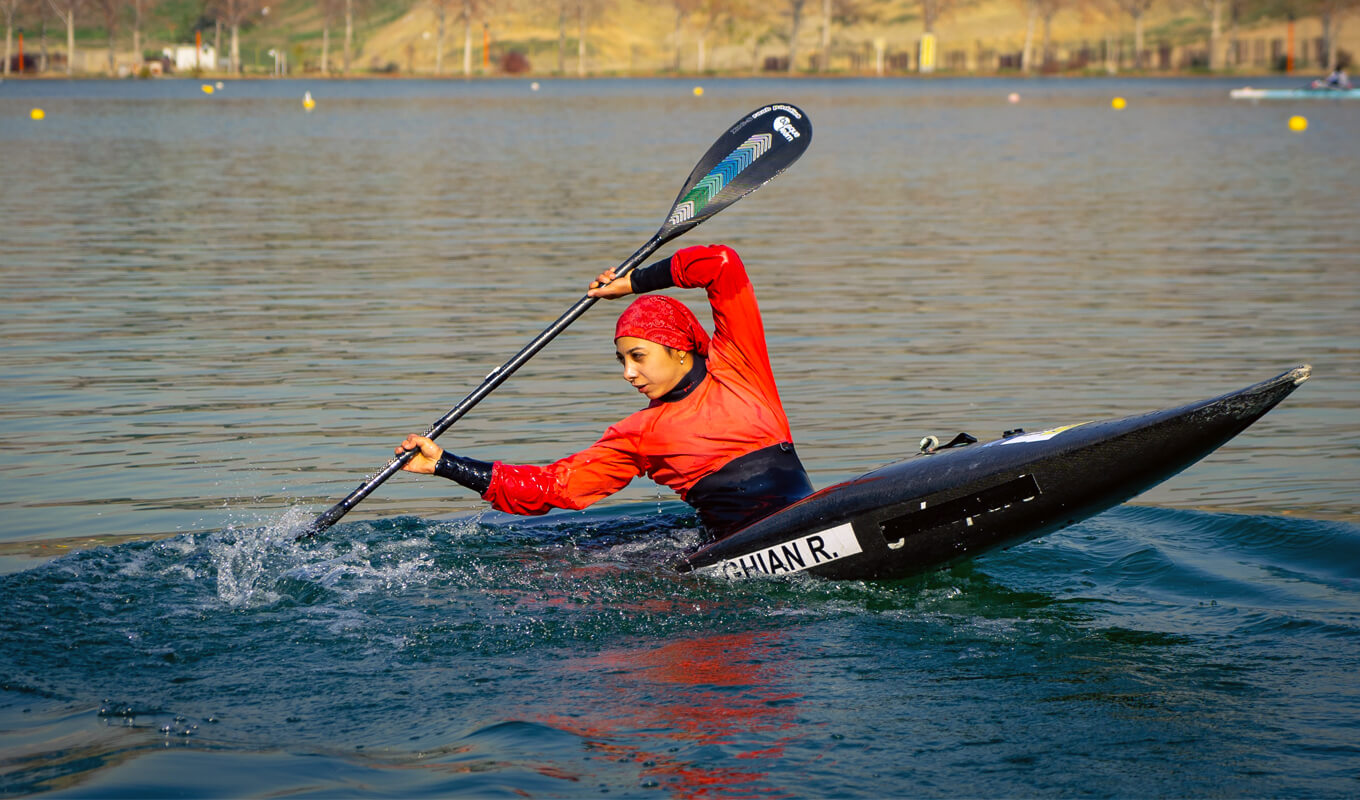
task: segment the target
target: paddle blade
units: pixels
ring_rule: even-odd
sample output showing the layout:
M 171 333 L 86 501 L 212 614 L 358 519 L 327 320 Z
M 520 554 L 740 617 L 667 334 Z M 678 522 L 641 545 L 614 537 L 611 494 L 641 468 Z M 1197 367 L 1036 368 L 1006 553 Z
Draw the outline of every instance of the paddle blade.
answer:
M 658 235 L 661 241 L 667 241 L 687 231 L 775 177 L 797 160 L 807 148 L 812 138 L 812 127 L 808 116 L 800 109 L 790 104 L 771 104 L 751 112 L 720 137 L 698 163 L 687 180 Z

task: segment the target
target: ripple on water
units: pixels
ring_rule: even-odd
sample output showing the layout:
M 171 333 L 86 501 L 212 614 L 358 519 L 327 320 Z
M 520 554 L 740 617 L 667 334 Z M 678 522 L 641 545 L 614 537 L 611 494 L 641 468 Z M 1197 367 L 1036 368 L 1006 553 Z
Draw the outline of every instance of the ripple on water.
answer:
M 1124 508 L 1053 536 L 949 570 L 895 583 L 727 582 L 674 575 L 665 564 L 694 541 L 694 522 L 673 503 L 527 521 L 486 516 L 434 521 L 407 516 L 478 507 L 432 483 L 393 481 L 354 519 L 301 546 L 288 537 L 305 512 L 245 520 L 349 489 L 359 452 L 383 461 L 396 431 L 418 428 L 542 328 L 543 316 L 580 292 L 581 265 L 621 257 L 655 225 L 697 146 L 778 89 L 821 122 L 810 154 L 771 187 L 704 228 L 741 249 L 758 288 L 782 395 L 815 483 L 825 485 L 902 456 L 926 433 L 1034 428 L 1149 410 L 1242 385 L 1305 358 L 1317 363 L 1316 379 L 1226 448 L 1142 499 L 1167 505 L 1355 517 L 1357 226 L 1336 224 L 1336 202 L 1358 183 L 1345 108 L 1320 109 L 1308 142 L 1282 134 L 1269 110 L 1231 104 L 1219 80 L 1052 82 L 1007 105 L 1007 80 L 724 80 L 702 105 L 673 102 L 674 81 L 557 81 L 528 96 L 516 82 L 329 81 L 323 114 L 298 114 L 296 81 L 238 82 L 211 104 L 182 82 L 5 82 L 5 104 L 54 93 L 56 127 L 0 118 L 5 147 L 29 168 L 6 174 L 0 480 L 8 538 L 170 536 L 97 548 L 0 578 L 0 793 L 65 789 L 90 795 L 433 794 L 801 796 L 1354 795 L 1357 534 L 1354 524 Z M 613 315 L 588 314 L 457 431 L 467 453 L 542 464 L 629 412 L 607 351 Z M 512 264 L 518 288 L 485 304 L 487 274 Z M 1115 122 L 1105 102 L 1114 91 L 1144 98 Z M 610 192 L 598 193 L 600 164 L 611 164 Z M 132 715 L 97 716 L 104 699 Z
M 947 570 L 897 582 L 729 581 L 677 575 L 666 565 L 698 540 L 692 517 L 672 503 L 612 507 L 527 521 L 491 514 L 437 521 L 406 517 L 344 523 L 306 543 L 291 541 L 302 511 L 262 525 L 93 549 L 0 579 L 4 690 L 55 719 L 77 706 L 108 708 L 102 721 L 127 728 L 128 741 L 81 733 L 95 751 L 163 747 L 167 740 L 251 763 L 253 751 L 307 752 L 380 784 L 406 768 L 431 769 L 405 786 L 574 793 L 654 784 L 675 787 L 711 770 L 740 794 L 838 788 L 845 769 L 871 775 L 880 737 L 938 744 L 917 747 L 907 785 L 946 784 L 962 753 L 976 751 L 997 768 L 995 789 L 1036 786 L 1019 774 L 1052 774 L 1065 762 L 1092 768 L 1090 741 L 1113 747 L 1111 730 L 1137 730 L 1117 745 L 1149 764 L 1159 786 L 1188 788 L 1155 766 L 1167 758 L 1213 772 L 1187 744 L 1226 729 L 1248 749 L 1268 734 L 1252 720 L 1269 713 L 1279 730 L 1314 747 L 1334 747 L 1341 728 L 1301 721 L 1348 679 L 1350 659 L 1359 655 L 1352 568 L 1319 559 L 1298 538 L 1340 553 L 1355 546 L 1356 530 L 1343 524 L 1124 507 L 1050 537 Z M 843 770 L 801 770 L 814 785 L 789 788 L 770 766 L 833 751 Z M 1007 725 L 1044 732 L 1023 766 Z M 286 786 L 337 786 L 330 777 L 305 769 Z M 1096 730 L 1059 725 L 1072 716 L 1095 719 Z M 1313 679 L 1292 687 L 1287 674 L 1302 667 Z M 36 783 L 38 756 L 16 769 Z M 107 760 L 87 768 L 105 777 L 120 770 Z M 1287 752 L 1276 765 L 1284 776 L 1298 763 Z

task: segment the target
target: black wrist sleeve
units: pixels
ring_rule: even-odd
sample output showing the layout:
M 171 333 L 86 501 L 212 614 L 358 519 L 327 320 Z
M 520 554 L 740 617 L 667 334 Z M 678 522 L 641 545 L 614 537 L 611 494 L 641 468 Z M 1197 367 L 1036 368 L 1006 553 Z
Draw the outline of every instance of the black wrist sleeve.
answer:
M 435 468 L 434 474 L 456 482 L 480 495 L 486 492 L 490 484 L 493 464 L 452 454 L 446 450 L 442 455 Z
M 631 276 L 631 283 L 634 293 L 639 294 L 675 287 L 675 285 L 671 271 L 671 260 L 667 259 L 634 270 Z

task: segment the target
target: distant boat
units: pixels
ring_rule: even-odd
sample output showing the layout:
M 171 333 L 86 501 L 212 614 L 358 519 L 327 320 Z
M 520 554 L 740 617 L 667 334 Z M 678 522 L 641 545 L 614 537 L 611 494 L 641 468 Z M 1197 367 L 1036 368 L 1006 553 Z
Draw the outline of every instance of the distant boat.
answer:
M 1295 99 L 1331 99 L 1335 100 L 1350 99 L 1360 99 L 1360 89 L 1310 88 L 1275 89 L 1259 89 L 1248 87 L 1230 90 L 1230 98 L 1235 99 L 1260 100 Z

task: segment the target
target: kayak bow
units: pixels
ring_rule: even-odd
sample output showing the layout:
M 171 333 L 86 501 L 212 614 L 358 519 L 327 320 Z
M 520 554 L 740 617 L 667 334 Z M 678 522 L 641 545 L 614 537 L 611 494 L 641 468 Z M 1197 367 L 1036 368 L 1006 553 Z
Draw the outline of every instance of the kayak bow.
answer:
M 1164 481 L 1205 457 L 1265 414 L 1311 376 L 1311 367 L 1303 365 L 1269 380 L 1214 398 L 1157 412 L 1106 421 L 1080 423 L 1033 433 L 1017 431 L 985 444 L 968 444 L 919 455 L 827 488 L 688 555 L 675 569 L 734 577 L 773 576 L 802 572 L 833 579 L 892 579 L 930 570 L 998 548 L 1011 546 L 1075 524 L 1127 500 Z

